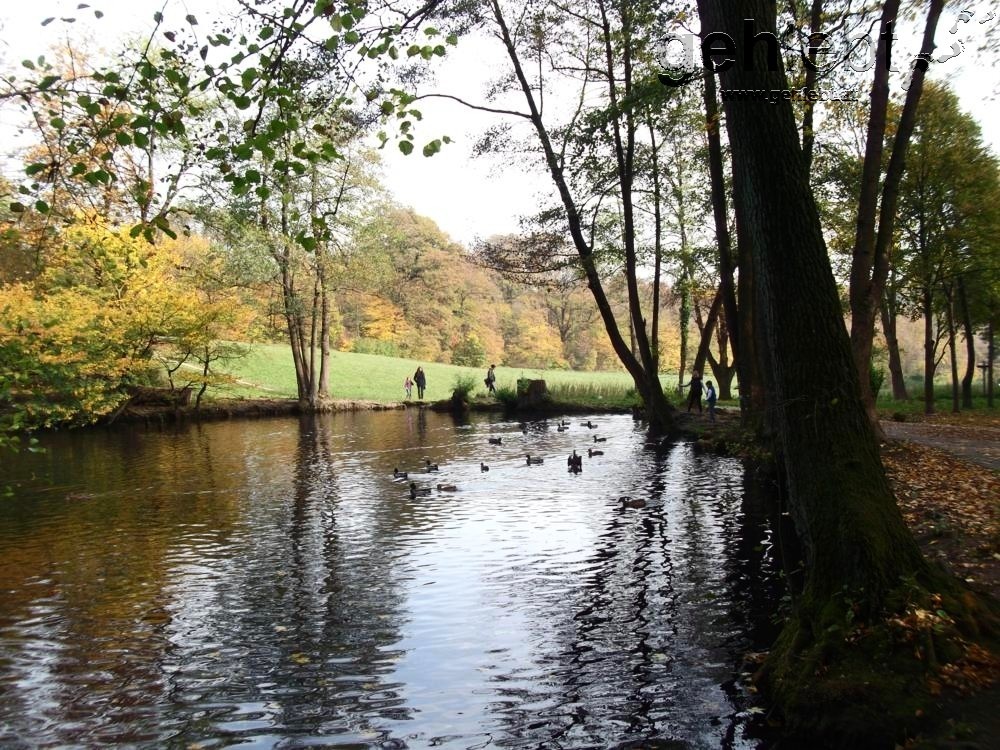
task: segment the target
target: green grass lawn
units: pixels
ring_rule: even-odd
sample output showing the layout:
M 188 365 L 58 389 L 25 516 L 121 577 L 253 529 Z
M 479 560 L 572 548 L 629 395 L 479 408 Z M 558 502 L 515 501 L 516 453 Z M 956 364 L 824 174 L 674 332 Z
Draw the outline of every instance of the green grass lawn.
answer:
M 459 378 L 470 378 L 476 384 L 471 396 L 485 397 L 485 367 L 474 368 L 359 353 L 332 352 L 330 358 L 330 389 L 332 397 L 338 399 L 375 401 L 385 403 L 402 401 L 404 397 L 403 381 L 407 375 L 412 376 L 418 364 L 423 366 L 427 376 L 425 400 L 435 401 L 449 398 Z M 518 378 L 543 379 L 555 401 L 580 405 L 630 406 L 637 403 L 631 379 L 625 372 L 587 372 L 497 367 L 497 388 L 515 389 Z M 238 384 L 210 389 L 216 397 L 277 398 L 295 398 L 296 388 L 291 352 L 287 344 L 254 345 L 245 358 L 231 362 L 225 371 L 237 378 Z M 877 408 L 885 416 L 898 412 L 917 414 L 923 412 L 922 392 L 918 386 L 911 385 L 909 402 L 894 402 L 888 396 L 888 386 L 882 386 Z M 950 387 L 939 384 L 935 390 L 936 408 L 938 412 L 951 410 Z M 676 396 L 676 374 L 664 374 L 662 378 L 665 391 L 674 402 L 683 404 L 684 398 Z M 974 388 L 976 409 L 986 409 L 985 397 L 981 396 L 981 384 L 977 382 Z M 738 402 L 720 402 L 720 406 L 737 406 Z
M 407 375 L 412 376 L 418 365 L 424 368 L 427 379 L 426 401 L 449 399 L 459 378 L 472 378 L 476 384 L 472 396 L 485 396 L 485 367 L 474 368 L 359 353 L 331 352 L 329 380 L 331 396 L 338 399 L 396 402 L 404 399 L 403 382 Z M 582 402 L 635 401 L 632 379 L 624 372 L 584 372 L 497 367 L 497 388 L 515 388 L 518 378 L 543 379 L 556 400 Z M 293 398 L 297 395 L 291 349 L 285 344 L 255 345 L 245 358 L 231 362 L 224 371 L 238 378 L 239 384 L 214 389 L 217 396 L 266 397 Z M 675 378 L 664 375 L 664 382 L 675 382 Z

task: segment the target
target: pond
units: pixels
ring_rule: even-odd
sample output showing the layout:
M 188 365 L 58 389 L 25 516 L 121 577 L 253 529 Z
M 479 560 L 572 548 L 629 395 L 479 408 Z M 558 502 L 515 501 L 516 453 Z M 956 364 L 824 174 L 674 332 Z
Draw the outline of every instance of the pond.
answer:
M 747 728 L 754 711 L 737 673 L 743 653 L 767 647 L 775 633 L 771 620 L 781 588 L 775 545 L 761 501 L 737 460 L 699 454 L 689 442 L 658 451 L 631 416 L 576 415 L 562 431 L 555 420 L 518 423 L 481 415 L 457 424 L 450 415 L 408 410 L 198 424 L 166 429 L 123 427 L 46 435 L 43 452 L 3 456 L 0 479 L 14 494 L 0 501 L 0 747 L 75 747 L 586 748 L 632 747 L 763 748 Z M 431 461 L 440 471 L 394 479 L 393 469 L 414 471 Z M 567 471 L 567 455 L 583 454 L 581 473 Z M 622 507 L 622 495 L 646 501 L 644 507 Z M 412 498 L 408 480 L 431 491 Z

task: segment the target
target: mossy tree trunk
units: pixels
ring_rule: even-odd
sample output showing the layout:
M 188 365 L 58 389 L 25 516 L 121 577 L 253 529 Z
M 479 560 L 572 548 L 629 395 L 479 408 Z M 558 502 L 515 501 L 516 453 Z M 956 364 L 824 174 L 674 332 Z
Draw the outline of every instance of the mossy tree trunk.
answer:
M 875 435 L 862 401 L 859 380 L 805 165 L 790 103 L 771 105 L 759 101 L 726 101 L 726 112 L 736 178 L 743 186 L 746 229 L 749 236 L 765 364 L 775 396 L 771 404 L 789 489 L 789 504 L 807 557 L 808 573 L 802 604 L 805 617 L 822 626 L 827 603 L 847 591 L 856 596 L 864 615 L 880 611 L 887 595 L 906 577 L 921 573 L 927 568 L 898 510 L 880 460 Z M 766 42 L 754 45 L 752 66 L 743 65 L 744 19 L 755 19 L 755 33 L 774 31 L 775 5 L 764 0 L 699 0 L 703 26 L 738 40 L 737 63 L 720 75 L 726 88 L 787 89 L 779 57 L 778 70 L 768 71 Z
M 926 678 L 909 648 L 894 651 L 890 614 L 904 612 L 916 599 L 923 606 L 942 600 L 967 634 L 997 625 L 994 604 L 964 593 L 957 581 L 927 564 L 902 518 L 881 463 L 875 431 L 862 399 L 859 379 L 801 150 L 791 104 L 728 100 L 726 111 L 740 215 L 751 252 L 757 337 L 768 398 L 768 411 L 775 433 L 791 512 L 806 562 L 802 591 L 762 674 L 790 727 L 797 726 L 813 739 L 822 735 L 826 744 L 890 746 L 894 733 L 915 715 L 908 695 L 926 690 Z M 768 71 L 766 42 L 755 44 L 751 64 L 743 64 L 744 19 L 753 19 L 756 34 L 775 31 L 775 5 L 765 0 L 699 0 L 702 27 L 738 39 L 735 64 L 721 73 L 722 86 L 735 89 L 787 89 L 779 56 L 776 70 Z M 852 627 L 859 634 L 854 642 L 847 637 Z M 899 679 L 899 668 L 913 670 Z

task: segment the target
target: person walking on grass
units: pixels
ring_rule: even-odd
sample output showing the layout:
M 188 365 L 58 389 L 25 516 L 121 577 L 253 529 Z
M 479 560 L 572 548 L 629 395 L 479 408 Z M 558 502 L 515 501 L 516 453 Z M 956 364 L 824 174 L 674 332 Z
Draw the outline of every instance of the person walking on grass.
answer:
M 711 422 L 715 422 L 715 406 L 717 399 L 717 395 L 713 384 L 710 380 L 706 382 L 706 401 L 708 408 L 708 414 Z
M 405 396 L 408 401 L 412 398 L 412 394 L 413 382 L 409 376 L 407 376 L 404 381 Z
M 413 377 L 413 380 L 417 388 L 418 397 L 421 401 L 423 399 L 426 385 L 426 377 L 422 367 L 419 365 Z
M 487 387 L 489 393 L 494 394 L 496 393 L 495 384 L 496 379 L 495 372 L 495 364 L 491 364 L 489 368 L 484 381 Z

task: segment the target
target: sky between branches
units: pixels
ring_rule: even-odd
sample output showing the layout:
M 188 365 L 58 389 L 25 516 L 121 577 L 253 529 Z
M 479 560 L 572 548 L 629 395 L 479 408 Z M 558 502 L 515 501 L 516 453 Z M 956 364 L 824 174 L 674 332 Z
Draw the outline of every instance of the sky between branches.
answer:
M 518 217 L 529 214 L 554 197 L 553 187 L 541 164 L 505 163 L 494 157 L 472 157 L 472 149 L 479 133 L 497 122 L 497 116 L 469 110 L 454 102 L 433 99 L 420 102 L 424 117 L 417 135 L 418 143 L 446 134 L 455 141 L 430 159 L 421 156 L 418 149 L 406 157 L 390 144 L 382 151 L 384 184 L 399 203 L 431 218 L 455 240 L 467 244 L 494 234 L 518 232 Z M 154 28 L 153 13 L 162 10 L 170 18 L 179 19 L 192 12 L 205 26 L 228 0 L 97 0 L 34 0 L 14 3 L 9 0 L 0 7 L 0 65 L 9 70 L 25 58 L 36 57 L 67 38 L 78 39 L 88 36 L 97 42 L 147 34 Z M 957 58 L 931 68 L 931 80 L 945 80 L 956 90 L 963 107 L 981 124 L 985 141 L 1000 155 L 1000 106 L 995 95 L 999 59 L 983 59 L 969 44 Z M 437 64 L 437 90 L 460 95 L 471 101 L 483 101 L 481 93 L 492 72 L 504 63 L 501 50 L 484 39 L 466 38 L 449 51 L 447 58 Z M 13 112 L 0 110 L 0 141 L 3 145 L 4 175 L 16 181 L 21 179 L 8 155 L 18 145 L 13 133 L 17 120 Z M 956 25 L 958 9 L 942 20 L 938 36 L 940 49 L 946 49 L 955 37 L 947 34 Z M 906 55 L 914 40 L 902 34 L 894 53 Z M 93 18 L 95 8 L 105 12 L 100 21 Z M 43 27 L 42 20 L 51 17 L 58 19 Z M 63 17 L 77 18 L 75 23 L 60 22 Z M 1000 24 L 1000 12 L 991 23 Z M 92 7 L 79 10 L 82 2 Z

